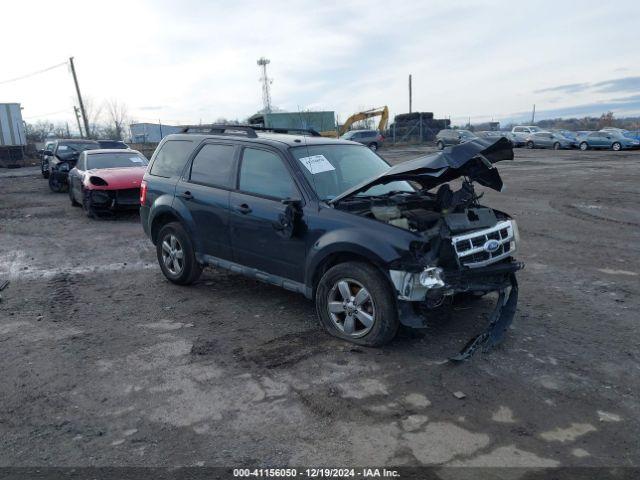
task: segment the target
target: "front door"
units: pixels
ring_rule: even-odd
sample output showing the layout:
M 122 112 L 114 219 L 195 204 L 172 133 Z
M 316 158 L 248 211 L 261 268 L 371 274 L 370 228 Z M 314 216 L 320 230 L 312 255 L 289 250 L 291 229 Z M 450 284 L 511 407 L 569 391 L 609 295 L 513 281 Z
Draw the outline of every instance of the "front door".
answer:
M 202 146 L 193 159 L 192 163 L 176 186 L 175 197 L 175 202 L 181 202 L 189 212 L 192 218 L 193 224 L 197 226 L 194 230 L 198 247 L 202 253 L 221 259 L 231 260 L 232 254 L 229 239 L 229 205 L 230 189 L 234 187 L 236 167 L 236 147 L 228 144 L 207 143 Z
M 302 197 L 283 159 L 274 151 L 255 148 L 244 148 L 241 159 L 238 186 L 238 191 L 231 193 L 230 203 L 231 209 L 231 239 L 234 261 L 244 266 L 252 267 L 267 273 L 302 283 L 304 279 L 305 241 L 298 233 L 290 237 L 284 233 L 281 227 L 281 215 L 285 213 L 286 205 L 281 201 L 286 199 L 301 200 Z

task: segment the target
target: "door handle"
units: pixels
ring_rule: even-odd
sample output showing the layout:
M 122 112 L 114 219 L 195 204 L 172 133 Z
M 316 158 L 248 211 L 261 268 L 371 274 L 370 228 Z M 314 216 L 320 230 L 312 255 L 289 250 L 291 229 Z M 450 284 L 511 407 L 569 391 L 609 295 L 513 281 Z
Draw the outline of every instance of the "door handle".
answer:
M 190 200 L 194 198 L 191 192 L 187 191 L 184 192 L 180 195 L 187 200 Z
M 242 214 L 247 214 L 253 211 L 252 210 L 246 203 L 235 207 L 235 211 L 236 211 Z

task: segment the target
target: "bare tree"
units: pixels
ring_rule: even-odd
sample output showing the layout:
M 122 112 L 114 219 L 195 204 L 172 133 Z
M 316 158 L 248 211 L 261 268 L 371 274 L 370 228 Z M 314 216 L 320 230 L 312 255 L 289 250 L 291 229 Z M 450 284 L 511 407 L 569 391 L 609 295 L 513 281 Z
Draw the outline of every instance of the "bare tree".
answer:
M 115 135 L 115 139 L 122 140 L 126 129 L 130 119 L 129 118 L 127 106 L 123 103 L 115 99 L 105 102 L 108 118 L 108 122 L 113 129 L 113 134 Z
M 102 114 L 103 106 L 96 103 L 92 97 L 84 96 L 84 102 L 85 110 L 89 126 L 90 131 L 85 133 L 88 138 L 98 138 L 101 129 L 100 120 Z

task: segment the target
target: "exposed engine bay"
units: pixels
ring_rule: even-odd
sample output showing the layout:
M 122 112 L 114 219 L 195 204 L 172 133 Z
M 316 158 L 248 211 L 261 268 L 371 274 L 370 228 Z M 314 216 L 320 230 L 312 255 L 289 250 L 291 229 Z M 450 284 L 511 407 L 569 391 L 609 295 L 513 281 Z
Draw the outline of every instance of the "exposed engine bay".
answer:
M 493 163 L 513 158 L 513 152 L 507 143 L 499 141 L 489 145 L 482 142 L 472 142 L 423 158 L 397 165 L 374 181 L 356 187 L 333 203 L 334 207 L 411 232 L 417 237 L 411 248 L 411 258 L 400 261 L 389 270 L 389 276 L 396 289 L 401 322 L 405 325 L 417 328 L 428 326 L 430 311 L 452 303 L 454 296 L 462 294 L 480 296 L 490 292 L 497 292 L 498 299 L 486 330 L 470 340 L 462 351 L 451 359 L 457 361 L 468 359 L 478 348 L 489 349 L 501 341 L 515 314 L 518 292 L 515 272 L 525 267 L 513 258 L 519 238 L 516 222 L 507 214 L 481 205 L 473 182 L 500 191 L 503 183 Z M 405 180 L 414 187 L 414 191 L 392 191 L 382 195 L 367 195 L 367 187 L 394 180 Z M 452 189 L 449 182 L 461 178 L 459 189 Z

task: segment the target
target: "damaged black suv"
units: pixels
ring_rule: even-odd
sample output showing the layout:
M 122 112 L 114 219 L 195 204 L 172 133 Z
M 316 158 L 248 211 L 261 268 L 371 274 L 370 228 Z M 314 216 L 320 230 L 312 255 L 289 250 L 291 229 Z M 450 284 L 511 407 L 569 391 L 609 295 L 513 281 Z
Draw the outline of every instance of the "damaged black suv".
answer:
M 513 258 L 518 242 L 517 224 L 507 214 L 481 205 L 473 183 L 501 191 L 502 181 L 493 163 L 514 158 L 509 140 L 479 139 L 391 167 L 371 149 L 354 142 L 324 138 L 311 131 L 278 131 L 254 127 L 216 125 L 184 128 L 183 133 L 167 136 L 156 149 L 142 183 L 140 211 L 144 230 L 156 246 L 159 265 L 166 278 L 179 285 L 195 282 L 205 265 L 217 266 L 300 293 L 315 301 L 320 321 L 330 334 L 361 345 L 380 346 L 394 338 L 400 324 L 417 328 L 428 325 L 430 312 L 457 293 L 477 294 L 498 291 L 498 301 L 485 332 L 473 338 L 456 359 L 466 358 L 479 347 L 488 347 L 501 340 L 514 315 L 518 296 L 515 272 L 524 266 Z

